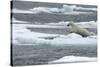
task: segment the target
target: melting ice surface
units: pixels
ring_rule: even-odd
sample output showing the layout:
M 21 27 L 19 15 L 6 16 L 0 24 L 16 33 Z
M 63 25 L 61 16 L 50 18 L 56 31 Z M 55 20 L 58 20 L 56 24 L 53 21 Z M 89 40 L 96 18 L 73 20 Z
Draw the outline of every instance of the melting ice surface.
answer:
M 88 57 L 84 57 L 76 56 L 65 56 L 61 58 L 60 59 L 48 62 L 50 64 L 59 63 L 63 63 L 76 62 L 84 62 L 89 61 L 87 62 L 92 61 L 97 61 L 97 58 L 93 57 L 92 58 Z
M 65 45 L 95 45 L 96 43 L 96 38 L 97 40 L 96 36 L 82 37 L 81 35 L 74 33 L 73 33 L 66 35 L 53 34 L 49 34 L 43 33 L 33 32 L 27 29 L 27 27 L 34 27 L 34 25 L 32 26 L 33 25 L 22 24 L 24 25 L 20 24 L 13 24 L 13 39 L 12 37 L 13 41 L 13 44 L 20 45 L 38 45 L 45 44 L 56 45 L 60 45 L 58 46 L 62 45 L 60 46 Z M 52 40 L 48 39 L 50 38 L 54 38 Z

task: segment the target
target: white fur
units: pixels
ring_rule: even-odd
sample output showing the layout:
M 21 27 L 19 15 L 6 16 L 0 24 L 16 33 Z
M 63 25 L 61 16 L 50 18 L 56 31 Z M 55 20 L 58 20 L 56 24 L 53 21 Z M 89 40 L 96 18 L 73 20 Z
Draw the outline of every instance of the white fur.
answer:
M 94 35 L 94 33 L 93 32 L 89 32 L 87 29 L 81 28 L 72 22 L 71 22 L 67 25 L 72 27 L 69 29 L 70 34 L 71 33 L 76 33 L 82 35 L 84 37 L 91 36 L 89 35 Z

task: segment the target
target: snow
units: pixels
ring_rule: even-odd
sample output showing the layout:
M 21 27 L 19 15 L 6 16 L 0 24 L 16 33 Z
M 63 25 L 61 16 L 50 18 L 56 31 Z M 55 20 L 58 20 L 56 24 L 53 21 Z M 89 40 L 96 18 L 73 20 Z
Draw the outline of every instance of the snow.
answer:
M 74 23 L 80 27 L 85 28 L 97 28 L 97 22 L 93 21 L 88 21 L 90 22 L 82 22 Z M 66 27 L 68 23 L 71 23 L 66 21 L 65 21 L 61 21 L 57 23 L 49 23 L 46 25 L 56 26 L 60 26 L 58 27 L 63 26 L 64 27 L 65 26 Z
M 14 23 L 15 28 L 16 26 L 21 27 L 25 27 L 38 28 L 66 28 L 66 26 L 55 26 L 57 25 L 53 26 L 52 24 L 52 26 L 47 24 L 43 25 L 40 25 L 36 24 L 38 25 L 34 24 L 36 25 L 32 24 L 19 24 L 15 25 Z M 21 21 L 20 23 L 22 23 Z M 29 23 L 29 22 L 28 21 L 28 23 Z
M 12 22 L 15 23 L 27 23 L 29 22 L 17 20 L 16 18 L 12 18 Z
M 67 45 L 65 44 L 72 45 L 96 45 L 96 39 L 92 38 L 77 38 L 79 37 L 72 38 L 74 37 L 70 38 L 69 37 L 64 39 L 60 38 L 54 39 L 52 43 L 51 41 L 52 44 L 57 45 Z
M 65 21 L 67 22 L 63 21 L 61 21 L 57 23 L 52 22 L 50 23 L 46 23 L 47 25 L 56 26 L 68 26 L 66 25 L 70 22 Z
M 91 61 L 94 62 L 92 61 L 97 61 L 97 58 L 95 57 L 86 57 L 74 56 L 65 56 L 61 58 L 60 59 L 48 62 L 50 64 L 59 63 L 63 63 L 76 62 L 87 62 Z
M 24 13 L 35 14 L 43 12 L 48 13 L 56 13 L 69 14 L 88 14 L 93 12 L 91 12 L 77 11 L 74 10 L 88 10 L 97 11 L 97 8 L 89 8 L 79 7 L 76 5 L 62 5 L 62 8 L 58 8 L 54 7 L 50 8 L 52 7 L 35 7 L 31 9 L 27 10 L 23 10 L 15 8 L 13 9 L 12 10 L 13 13 Z
M 34 13 L 38 13 L 42 12 L 51 13 L 58 13 L 71 14 L 71 13 L 74 14 L 74 13 L 79 14 L 77 12 L 73 11 L 73 7 L 72 9 L 73 6 L 63 5 L 64 6 L 60 9 L 61 8 L 56 8 L 44 7 L 36 7 L 32 9 L 29 9 Z
M 97 8 L 88 8 L 78 7 L 74 9 L 81 10 L 88 10 L 97 11 Z
M 96 39 L 97 41 L 97 38 L 95 37 L 82 37 L 82 36 L 75 33 L 70 34 L 66 35 L 53 34 L 49 34 L 36 32 L 31 32 L 31 31 L 27 29 L 27 24 L 13 24 L 13 39 L 12 37 L 13 41 L 13 44 L 22 45 L 27 45 L 32 44 L 30 45 L 35 44 L 36 45 L 47 44 L 60 46 L 61 44 L 61 46 L 64 45 L 96 45 L 97 43 Z M 46 38 L 50 38 L 51 37 L 55 39 L 50 40 L 48 39 L 44 39 Z
M 78 26 L 86 28 L 92 28 L 90 27 L 94 28 L 97 28 L 97 22 L 93 21 L 89 21 L 91 22 L 84 22 L 76 23 Z
M 86 14 L 87 12 L 79 12 L 78 10 L 78 12 L 73 10 L 78 7 L 74 6 L 76 5 L 68 6 L 70 5 L 63 5 L 62 8 L 56 8 L 44 7 L 36 7 L 32 9 L 29 10 L 31 11 L 35 14 L 42 12 L 51 13 L 57 13 L 70 14 L 78 14 L 83 13 L 81 14 Z M 89 13 L 90 13 L 92 12 L 88 12 Z
M 12 13 L 26 13 L 31 14 L 34 13 L 28 10 L 23 10 L 15 8 L 13 10 L 12 8 Z
M 34 27 L 41 28 L 39 27 L 44 28 L 67 28 L 67 24 L 71 22 L 68 21 L 61 21 L 57 23 L 53 22 L 49 23 L 45 23 L 44 25 L 40 25 L 36 24 L 38 25 L 34 24 L 36 25 L 28 24 L 26 25 L 29 27 Z M 90 22 L 82 22 L 74 23 L 80 27 L 85 28 L 97 28 L 97 22 L 93 21 L 88 21 Z M 14 23 L 30 23 L 26 21 L 17 20 L 16 18 L 12 18 L 12 22 Z M 22 25 L 26 26 L 24 24 Z M 38 23 L 37 21 L 36 23 Z
M 41 7 L 36 7 L 32 9 L 29 9 L 34 13 L 46 12 L 46 13 L 59 12 L 59 9 L 57 8 L 53 8 Z

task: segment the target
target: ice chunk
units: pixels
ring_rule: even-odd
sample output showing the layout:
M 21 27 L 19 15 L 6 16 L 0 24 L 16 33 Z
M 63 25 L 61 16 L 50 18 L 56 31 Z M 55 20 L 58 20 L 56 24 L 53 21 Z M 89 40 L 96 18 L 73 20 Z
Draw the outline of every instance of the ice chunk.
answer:
M 12 8 L 12 13 L 26 13 L 31 14 L 34 13 L 28 10 L 22 10 L 15 8 L 13 10 Z
M 27 23 L 29 22 L 17 20 L 16 18 L 12 18 L 12 22 L 15 23 Z
M 76 62 L 86 62 L 93 61 L 97 61 L 97 58 L 95 57 L 86 57 L 74 56 L 65 56 L 61 58 L 60 59 L 48 62 L 50 64 L 59 63 L 63 63 Z

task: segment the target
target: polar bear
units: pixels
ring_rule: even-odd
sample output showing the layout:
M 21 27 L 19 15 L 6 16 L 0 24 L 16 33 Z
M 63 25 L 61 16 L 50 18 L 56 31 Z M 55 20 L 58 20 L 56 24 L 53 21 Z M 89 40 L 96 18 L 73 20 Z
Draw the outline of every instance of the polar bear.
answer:
M 71 28 L 69 30 L 70 33 L 76 33 L 82 35 L 84 37 L 91 36 L 89 35 L 94 35 L 94 33 L 93 32 L 89 32 L 87 29 L 81 28 L 77 25 L 72 22 L 71 22 L 67 24 L 67 26 L 71 26 Z

